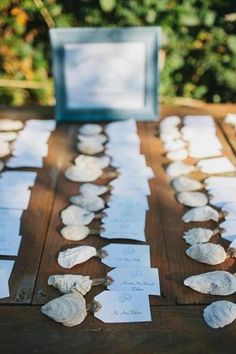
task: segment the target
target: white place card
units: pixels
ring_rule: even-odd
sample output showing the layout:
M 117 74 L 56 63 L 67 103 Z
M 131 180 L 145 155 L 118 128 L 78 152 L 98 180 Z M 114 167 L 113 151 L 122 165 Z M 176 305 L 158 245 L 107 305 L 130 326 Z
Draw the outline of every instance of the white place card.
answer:
M 236 220 L 236 202 L 232 202 L 234 203 L 229 203 L 225 204 L 222 208 L 223 213 L 225 214 L 224 217 L 227 220 Z
M 32 171 L 5 171 L 0 174 L 0 185 L 4 185 L 5 188 L 11 188 L 13 185 L 22 188 L 27 188 L 34 185 L 37 175 L 37 173 Z
M 10 296 L 9 290 L 8 279 L 6 272 L 3 268 L 0 267 L 0 299 L 5 298 Z
M 134 291 L 145 292 L 150 295 L 160 295 L 160 287 L 158 269 L 156 268 L 140 268 L 142 267 L 134 268 L 120 267 L 114 269 L 106 274 L 113 279 L 111 284 L 106 287 L 110 290 L 125 291 Z
M 46 120 L 41 120 L 31 119 L 26 122 L 26 126 L 35 129 L 44 130 L 53 131 L 56 127 L 56 120 L 52 119 Z
M 17 256 L 19 251 L 19 249 L 21 242 L 21 236 L 18 236 L 14 238 L 6 237 L 8 238 L 4 237 L 0 238 L 0 255 L 3 256 Z
M 29 190 L 22 190 L 18 189 L 16 194 L 12 194 L 10 190 L 6 191 L 6 192 L 1 194 L 0 203 L 0 208 L 13 209 L 27 209 L 28 207 L 31 195 L 31 191 Z
M 15 261 L 11 260 L 0 260 L 0 268 L 4 269 L 6 273 L 8 279 L 8 281 L 10 277 L 12 272 Z
M 119 267 L 151 267 L 150 254 L 150 245 L 117 244 L 113 243 L 108 245 L 103 248 L 107 253 L 108 255 L 100 261 L 108 266 L 112 268 Z
M 129 225 L 131 224 L 123 223 L 125 224 L 121 224 L 112 226 L 102 225 L 103 229 L 105 229 L 100 232 L 100 236 L 109 239 L 120 239 L 135 240 L 143 242 L 147 241 L 146 240 L 145 231 L 143 230 L 137 229 L 137 227 L 133 228 Z
M 112 206 L 115 208 L 120 209 L 124 204 L 131 208 L 134 204 L 140 207 L 143 207 L 144 210 L 149 210 L 149 206 L 147 196 L 142 194 L 141 195 L 131 191 L 125 191 L 125 192 L 121 190 L 113 189 L 109 200 L 106 204 L 110 207 Z
M 42 168 L 43 166 L 43 158 L 40 156 L 28 157 L 30 156 L 19 156 L 15 157 L 12 157 L 7 161 L 6 166 L 9 168 L 19 168 L 23 167 L 36 168 Z
M 111 291 L 105 290 L 94 298 L 102 307 L 98 311 L 94 313 L 94 316 L 100 320 L 105 323 L 114 323 L 137 322 L 144 322 L 151 321 L 151 315 L 149 299 L 147 294 L 143 293 L 123 291 Z
M 3 238 L 13 238 L 17 236 L 19 236 L 20 230 L 21 222 L 20 218 L 10 217 L 0 217 L 0 240 Z M 2 215 L 1 211 L 0 214 L 1 215 Z
M 231 189 L 226 188 L 220 189 L 220 188 L 216 190 L 210 190 L 209 193 L 210 197 L 209 200 L 210 204 L 215 206 L 220 207 L 224 206 L 224 204 L 231 202 L 236 202 L 236 189 L 235 191 Z
M 231 172 L 235 171 L 236 169 L 235 167 L 230 160 L 226 157 L 218 157 L 216 158 L 208 159 L 204 160 L 200 160 L 197 164 L 197 166 L 203 173 L 212 174 L 222 173 Z
M 221 233 L 221 237 L 226 240 L 232 242 L 236 237 L 236 220 L 228 220 L 223 222 L 219 225 L 220 229 L 224 229 L 223 230 Z

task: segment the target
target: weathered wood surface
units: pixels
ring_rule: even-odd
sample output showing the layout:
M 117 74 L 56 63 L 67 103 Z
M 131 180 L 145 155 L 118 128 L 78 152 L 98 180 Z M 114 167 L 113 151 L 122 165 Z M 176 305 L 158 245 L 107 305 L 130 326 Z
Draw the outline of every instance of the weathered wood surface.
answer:
M 155 178 L 149 182 L 152 193 L 149 199 L 150 210 L 147 215 L 146 231 L 147 243 L 151 245 L 152 266 L 159 268 L 162 296 L 158 297 L 150 297 L 152 308 L 152 322 L 143 324 L 122 324 L 106 325 L 89 315 L 83 324 L 74 328 L 66 328 L 49 320 L 40 313 L 40 305 L 57 296 L 58 292 L 47 285 L 48 275 L 68 273 L 58 266 L 56 260 L 57 253 L 62 249 L 80 244 L 91 244 L 97 247 L 101 247 L 110 242 L 95 236 L 90 236 L 82 242 L 70 242 L 63 239 L 59 233 L 61 226 L 60 211 L 68 205 L 68 197 L 78 192 L 79 184 L 67 181 L 64 176 L 64 172 L 77 154 L 75 147 L 77 124 L 61 124 L 50 139 L 49 155 L 46 159 L 44 168 L 40 170 L 33 190 L 29 208 L 23 215 L 22 231 L 23 239 L 10 282 L 11 297 L 0 301 L 0 353 L 80 353 L 157 353 L 202 353 L 206 351 L 213 353 L 235 353 L 235 323 L 222 330 L 213 330 L 207 327 L 202 317 L 203 305 L 220 298 L 200 294 L 183 286 L 183 280 L 188 276 L 215 269 L 225 269 L 235 273 L 236 268 L 234 262 L 231 258 L 219 266 L 213 267 L 201 264 L 190 259 L 185 255 L 186 245 L 182 238 L 183 231 L 197 225 L 181 223 L 181 217 L 187 209 L 176 202 L 175 195 L 165 172 L 167 162 L 161 143 L 155 135 L 156 122 L 138 123 L 140 136 L 142 141 L 141 150 L 146 156 L 147 162 L 154 170 Z M 235 130 L 223 123 L 222 118 L 229 112 L 236 112 L 236 105 L 207 105 L 199 107 L 162 106 L 162 116 L 177 114 L 181 116 L 188 114 L 211 114 L 218 118 L 218 135 L 224 145 L 224 153 L 236 164 L 236 147 Z M 0 117 L 16 119 L 42 118 L 51 118 L 54 111 L 50 108 L 36 108 L 18 109 L 1 109 Z M 93 259 L 72 269 L 71 273 L 89 274 L 92 278 L 104 276 L 108 268 L 97 259 Z M 96 287 L 85 297 L 88 301 L 104 288 Z M 206 176 L 196 172 L 193 176 L 201 180 Z M 208 227 L 215 228 L 216 224 L 212 222 L 203 224 Z M 90 228 L 98 228 L 99 222 L 95 221 Z M 235 302 L 235 295 L 224 298 Z M 227 246 L 216 236 L 213 240 Z M 98 183 L 108 183 L 107 179 L 101 178 Z M 195 162 L 192 158 L 188 162 Z

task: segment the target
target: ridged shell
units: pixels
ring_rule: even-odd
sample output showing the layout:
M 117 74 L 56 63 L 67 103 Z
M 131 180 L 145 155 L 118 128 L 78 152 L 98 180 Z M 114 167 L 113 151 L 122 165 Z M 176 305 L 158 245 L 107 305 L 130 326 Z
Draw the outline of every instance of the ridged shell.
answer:
M 216 301 L 211 304 L 204 309 L 203 316 L 205 320 L 208 325 L 209 326 L 213 328 L 222 328 L 234 321 L 236 317 L 236 306 L 234 303 L 227 301 Z
M 183 163 L 182 161 L 176 161 L 172 163 L 171 163 L 167 166 L 166 171 L 169 176 L 174 178 L 182 175 L 186 175 L 194 171 L 195 169 L 196 168 L 192 165 Z
M 76 290 L 83 295 L 86 295 L 91 289 L 92 285 L 92 281 L 89 276 L 77 275 L 70 274 L 66 274 L 64 275 L 53 275 L 48 278 L 48 285 L 51 285 L 57 289 L 63 294 L 71 293 L 73 291 L 71 290 Z
M 185 213 L 182 217 L 182 221 L 186 222 L 184 223 L 195 222 L 200 222 L 212 220 L 217 222 L 219 219 L 219 214 L 216 210 L 211 207 L 206 205 L 207 206 L 200 207 L 196 207 L 191 209 Z
M 166 156 L 169 160 L 174 161 L 180 161 L 186 159 L 188 157 L 188 153 L 186 149 L 182 148 L 184 149 L 181 149 L 173 151 L 168 152 Z
M 213 235 L 213 231 L 209 229 L 203 228 L 192 228 L 184 233 L 183 237 L 188 244 L 192 245 L 197 244 L 204 243 L 208 242 Z
M 94 155 L 100 153 L 104 151 L 104 145 L 96 141 L 82 141 L 77 144 L 77 147 L 80 152 L 87 155 Z
M 94 213 L 90 212 L 87 210 L 75 205 L 71 205 L 61 211 L 61 218 L 64 225 L 88 225 L 94 218 Z
M 216 265 L 222 263 L 226 260 L 227 256 L 227 255 L 223 247 L 217 244 L 209 243 L 205 243 L 201 244 L 196 244 L 191 246 L 186 250 L 186 254 L 191 258 L 199 262 L 211 265 Z
M 169 132 L 163 131 L 160 133 L 160 138 L 162 142 L 165 142 L 173 140 L 178 139 L 181 137 L 181 133 L 180 133 L 177 128 L 176 130 L 168 131 Z
M 81 185 L 79 189 L 80 193 L 84 195 L 92 195 L 97 196 L 102 195 L 108 191 L 108 187 L 107 186 L 103 186 L 90 183 L 85 183 Z
M 230 273 L 226 271 L 212 271 L 214 272 L 209 272 L 189 277 L 184 280 L 184 285 L 189 287 L 198 292 L 206 294 L 225 296 L 230 295 L 236 292 L 236 277 Z
M 90 136 L 82 135 L 79 134 L 78 136 L 78 140 L 82 142 L 89 142 L 93 141 L 92 142 L 96 141 L 98 143 L 102 144 L 106 143 L 107 139 L 107 136 L 103 134 L 94 135 Z
M 13 131 L 22 129 L 24 125 L 23 126 L 23 122 L 19 120 L 5 119 L 1 119 L 0 122 L 0 130 L 5 131 Z
M 101 133 L 103 129 L 102 126 L 101 126 L 97 124 L 85 124 L 81 126 L 79 130 L 79 133 L 83 135 L 89 136 L 93 135 L 97 135 Z
M 15 132 L 14 132 L 8 131 L 10 132 L 0 132 L 0 141 L 3 142 L 10 142 L 14 141 L 17 137 L 17 133 Z
M 69 180 L 75 182 L 90 182 L 94 181 L 99 178 L 102 174 L 103 173 L 102 169 L 97 166 L 98 165 L 91 167 L 82 167 L 75 165 L 77 166 L 72 166 L 68 168 L 65 172 L 65 177 Z
M 91 246 L 78 246 L 76 247 L 67 249 L 67 250 L 59 252 L 58 257 L 58 264 L 62 267 L 67 269 L 71 269 L 75 265 L 83 263 L 93 257 L 96 256 L 97 252 L 96 248 L 95 248 Z
M 10 145 L 8 142 L 4 141 L 1 141 L 0 139 L 0 158 L 4 157 L 11 154 L 11 150 Z
M 172 180 L 172 185 L 174 189 L 178 192 L 186 192 L 195 191 L 201 189 L 202 189 L 202 184 L 198 181 L 186 176 L 180 176 Z
M 203 193 L 193 191 L 195 192 L 181 192 L 176 195 L 177 201 L 182 204 L 189 207 L 200 207 L 204 206 L 208 203 L 208 199 L 206 195 Z
M 41 307 L 41 312 L 49 317 L 55 321 L 61 323 L 65 326 L 71 327 L 75 326 L 83 322 L 87 315 L 86 305 L 85 300 L 79 292 L 75 291 L 75 292 L 68 294 L 62 296 L 58 298 L 53 300 Z
M 90 196 L 84 195 L 75 195 L 70 197 L 70 202 L 83 208 L 91 212 L 95 212 L 104 209 L 105 205 L 105 203 L 103 199 L 101 197 L 97 196 L 93 196 L 89 195 Z
M 70 225 L 63 227 L 60 232 L 63 237 L 68 240 L 77 241 L 83 240 L 84 239 L 88 236 L 90 231 L 88 227 L 84 225 Z
M 181 122 L 181 120 L 179 116 L 174 116 L 175 115 L 171 116 L 168 116 L 161 120 L 160 125 L 161 127 L 169 125 L 167 126 L 176 126 L 180 124 Z
M 169 151 L 169 152 L 178 150 L 184 148 L 185 148 L 186 144 L 182 139 L 176 139 L 178 140 L 173 140 L 167 141 L 164 145 L 164 147 L 165 151 Z
M 4 165 L 3 161 L 0 160 L 0 172 L 3 170 L 5 165 Z

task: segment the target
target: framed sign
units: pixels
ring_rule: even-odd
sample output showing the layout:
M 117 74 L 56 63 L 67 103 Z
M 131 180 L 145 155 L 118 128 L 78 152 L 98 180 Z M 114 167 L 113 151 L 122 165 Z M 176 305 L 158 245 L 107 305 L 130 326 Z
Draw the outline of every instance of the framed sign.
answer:
M 160 35 L 160 27 L 133 28 L 106 29 L 102 28 L 58 28 L 50 30 L 53 59 L 53 71 L 56 100 L 56 117 L 58 121 L 101 121 L 133 118 L 139 120 L 149 120 L 158 119 L 158 46 Z

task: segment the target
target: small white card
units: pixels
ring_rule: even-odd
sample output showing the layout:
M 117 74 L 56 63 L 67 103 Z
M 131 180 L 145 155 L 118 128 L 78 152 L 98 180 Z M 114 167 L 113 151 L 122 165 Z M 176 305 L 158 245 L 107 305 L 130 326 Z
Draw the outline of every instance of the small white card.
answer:
M 116 190 L 124 189 L 137 190 L 140 194 L 142 193 L 146 195 L 150 195 L 150 188 L 146 178 L 145 177 L 141 178 L 135 178 L 135 176 L 131 177 L 123 177 L 121 176 L 116 179 L 111 181 L 110 184 L 112 187 L 118 189 Z
M 52 119 L 48 120 L 41 120 L 31 119 L 26 122 L 26 126 L 35 129 L 44 130 L 53 131 L 56 127 L 56 120 Z
M 4 238 L 5 239 L 9 237 L 12 238 L 19 236 L 20 231 L 21 221 L 19 217 L 18 219 L 13 217 L 6 218 L 2 217 L 1 219 L 0 217 L 0 240 Z M 1 211 L 0 214 L 1 216 Z
M 114 226 L 110 225 L 103 225 L 101 226 L 105 229 L 104 230 L 100 232 L 100 236 L 109 239 L 124 239 L 135 240 L 143 242 L 147 241 L 146 240 L 145 231 L 141 229 L 137 229 L 137 227 L 133 228 L 130 224 L 125 223 L 123 224 L 114 224 Z
M 185 125 L 197 127 L 198 126 L 214 126 L 215 124 L 213 117 L 209 115 L 185 115 L 183 119 Z
M 116 244 L 109 244 L 103 248 L 109 255 L 101 260 L 103 263 L 112 268 L 119 267 L 151 267 L 150 254 L 150 245 Z
M 236 202 L 232 202 L 234 203 L 229 203 L 225 204 L 222 208 L 222 210 L 225 214 L 224 218 L 227 220 L 236 220 Z
M 12 157 L 7 161 L 6 166 L 9 168 L 19 168 L 23 167 L 36 168 L 42 168 L 43 166 L 43 157 L 39 156 L 34 156 L 33 158 L 28 156 L 18 156 L 16 157 Z
M 13 238 L 7 237 L 8 238 L 4 237 L 0 238 L 0 255 L 3 256 L 17 256 L 18 254 L 22 236 L 18 236 Z
M 236 189 L 235 191 L 231 189 L 226 188 L 220 189 L 220 188 L 216 190 L 210 190 L 209 193 L 210 196 L 209 199 L 210 204 L 215 206 L 220 207 L 224 206 L 224 204 L 231 202 L 236 202 Z
M 94 298 L 102 307 L 98 311 L 94 313 L 94 316 L 103 322 L 106 323 L 144 322 L 151 321 L 151 315 L 149 299 L 148 295 L 144 293 L 132 292 L 124 291 L 111 291 L 105 290 Z
M 204 160 L 200 160 L 197 164 L 197 167 L 204 173 L 211 174 L 222 173 L 231 172 L 235 171 L 236 168 L 235 167 L 227 157 L 220 157 L 216 158 L 208 159 Z
M 0 299 L 5 298 L 10 296 L 9 290 L 8 279 L 6 272 L 3 268 L 0 267 Z
M 4 269 L 6 273 L 7 277 L 8 281 L 10 277 L 12 272 L 15 261 L 11 260 L 0 260 L 0 268 Z
M 107 204 L 110 208 L 112 206 L 118 208 L 116 209 L 120 209 L 124 204 L 130 207 L 132 207 L 134 203 L 138 206 L 143 208 L 145 211 L 149 210 L 148 200 L 146 196 L 142 194 L 141 195 L 134 192 L 130 191 L 126 193 L 121 190 L 113 189 L 109 201 L 108 200 Z
M 16 185 L 21 188 L 27 188 L 34 185 L 37 176 L 37 172 L 27 171 L 6 171 L 0 174 L 0 185 L 4 185 L 5 188 L 9 188 Z
M 29 190 L 20 190 L 20 189 L 16 191 L 18 192 L 13 194 L 12 195 L 11 190 L 7 190 L 6 192 L 1 194 L 0 203 L 0 208 L 13 209 L 24 209 L 24 210 L 28 208 L 29 203 L 31 195 L 31 191 Z
M 236 238 L 236 220 L 227 220 L 220 224 L 219 227 L 223 229 L 224 231 L 221 232 L 221 236 L 222 238 L 231 242 Z
M 158 269 L 156 268 L 140 268 L 142 267 L 134 268 L 129 268 L 119 267 L 121 268 L 116 268 L 106 274 L 111 277 L 113 280 L 111 284 L 106 287 L 110 290 L 125 291 L 134 291 L 145 292 L 150 295 L 160 295 L 160 287 Z

